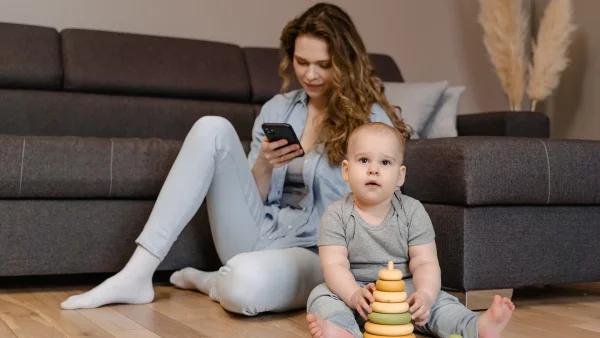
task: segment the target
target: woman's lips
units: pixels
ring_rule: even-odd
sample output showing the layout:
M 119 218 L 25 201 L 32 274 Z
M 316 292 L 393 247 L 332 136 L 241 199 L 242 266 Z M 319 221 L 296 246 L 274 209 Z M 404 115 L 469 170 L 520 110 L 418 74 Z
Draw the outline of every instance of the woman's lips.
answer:
M 322 84 L 317 85 L 305 84 L 308 88 L 314 90 L 318 89 L 322 87 Z

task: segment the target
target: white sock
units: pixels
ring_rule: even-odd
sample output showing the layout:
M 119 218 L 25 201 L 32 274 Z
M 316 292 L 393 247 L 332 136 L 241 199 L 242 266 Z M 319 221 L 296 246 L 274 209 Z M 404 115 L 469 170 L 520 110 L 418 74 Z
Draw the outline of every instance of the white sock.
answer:
M 126 304 L 145 304 L 153 301 L 154 297 L 154 292 L 152 282 L 152 277 L 160 262 L 160 260 L 142 247 L 138 246 L 126 266 L 117 274 L 109 278 L 101 284 L 88 292 L 78 295 L 69 298 L 61 304 L 61 308 L 67 310 L 85 308 L 96 308 L 108 304 L 113 304 L 117 303 Z
M 206 272 L 202 271 L 192 268 L 185 268 L 181 270 L 176 272 L 171 275 L 170 282 L 179 288 L 184 289 L 194 289 L 198 290 L 203 293 L 208 295 L 210 293 L 210 289 L 216 284 L 216 279 L 218 275 L 218 271 L 210 272 Z

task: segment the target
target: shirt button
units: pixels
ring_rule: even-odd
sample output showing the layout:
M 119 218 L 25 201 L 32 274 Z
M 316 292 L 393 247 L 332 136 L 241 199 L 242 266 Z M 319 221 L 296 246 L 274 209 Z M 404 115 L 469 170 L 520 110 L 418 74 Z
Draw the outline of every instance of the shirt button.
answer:
M 289 224 L 288 229 L 292 229 L 292 226 L 290 225 Z
M 273 237 L 274 236 L 269 236 L 268 238 L 270 241 Z

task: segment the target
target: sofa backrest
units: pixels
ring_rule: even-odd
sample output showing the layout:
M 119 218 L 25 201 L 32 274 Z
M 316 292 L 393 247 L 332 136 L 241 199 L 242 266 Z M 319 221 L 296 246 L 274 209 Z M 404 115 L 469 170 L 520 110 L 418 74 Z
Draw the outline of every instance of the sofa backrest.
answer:
M 250 98 L 250 84 L 242 50 L 237 45 L 216 42 L 112 32 L 75 29 L 67 29 L 60 33 L 61 37 L 64 72 L 64 89 L 69 91 L 148 96 L 153 96 L 236 102 L 248 102 Z
M 7 23 L 0 23 L 0 88 L 58 90 L 62 88 L 62 80 L 63 76 L 59 33 L 53 28 Z
M 276 48 L 241 47 L 233 44 L 209 41 L 82 29 L 66 29 L 60 32 L 52 28 L 27 25 L 0 23 L 0 134 L 10 135 L 160 138 L 182 140 L 196 120 L 205 115 L 220 115 L 231 121 L 246 147 L 251 139 L 251 128 L 255 117 L 264 103 L 279 92 L 282 81 L 278 74 L 279 52 Z M 372 53 L 371 58 L 378 74 L 384 81 L 403 81 L 402 74 L 390 56 Z

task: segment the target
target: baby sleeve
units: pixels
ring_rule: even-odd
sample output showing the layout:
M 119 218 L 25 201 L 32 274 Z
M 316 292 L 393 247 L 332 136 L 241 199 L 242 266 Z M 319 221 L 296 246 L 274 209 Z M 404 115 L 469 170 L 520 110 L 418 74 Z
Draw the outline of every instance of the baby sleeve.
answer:
M 334 246 L 334 245 L 347 247 L 345 226 L 342 217 L 342 201 L 336 201 L 327 207 L 321 219 L 319 229 L 318 246 Z
M 420 245 L 432 242 L 435 238 L 435 232 L 430 218 L 423 205 L 419 202 L 415 200 L 412 204 L 413 210 L 408 214 L 410 215 L 408 233 L 408 246 Z

